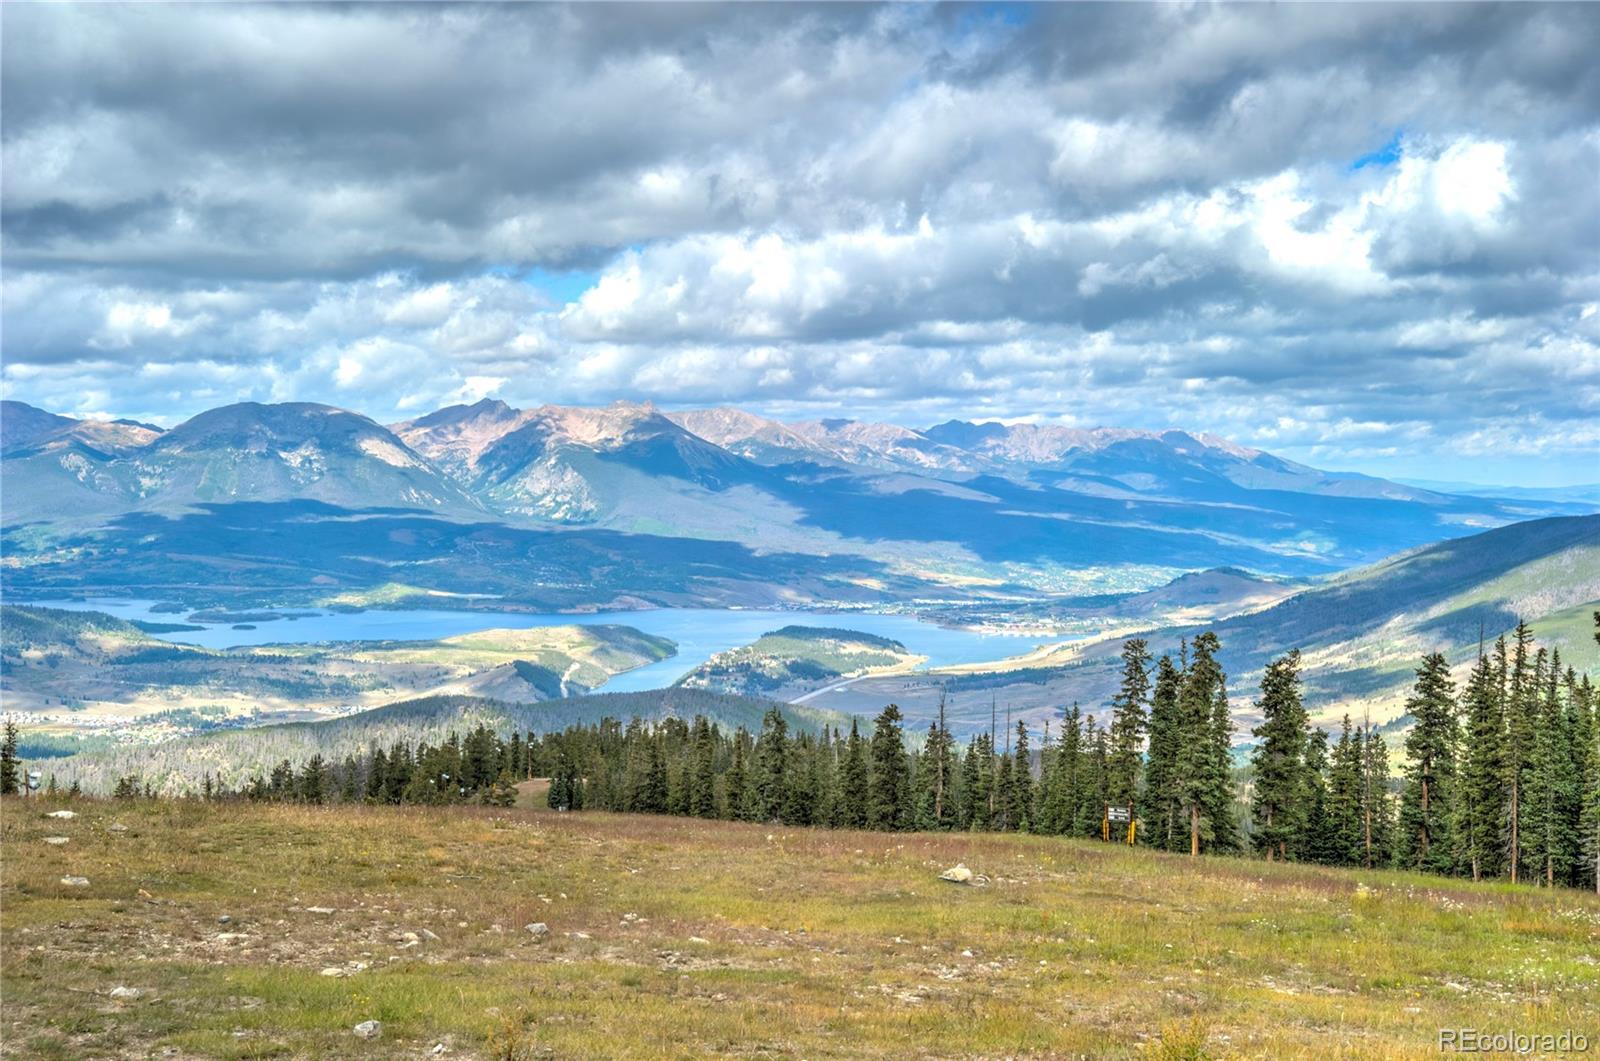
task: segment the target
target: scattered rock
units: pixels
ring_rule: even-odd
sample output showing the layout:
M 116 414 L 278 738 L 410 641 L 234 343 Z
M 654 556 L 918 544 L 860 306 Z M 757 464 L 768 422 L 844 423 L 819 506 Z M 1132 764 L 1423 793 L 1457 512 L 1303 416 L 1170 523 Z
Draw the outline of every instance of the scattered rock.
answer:
M 437 941 L 441 938 L 429 929 L 425 928 L 420 930 L 422 937 L 430 941 Z
M 947 869 L 939 875 L 940 879 L 947 882 L 962 884 L 970 884 L 974 877 L 973 872 L 961 862 L 955 866 Z
M 549 933 L 549 929 L 546 923 L 542 922 L 535 922 L 525 926 L 526 931 L 536 938 L 545 938 Z
M 230 915 L 224 914 L 217 917 L 217 924 L 227 924 L 231 923 L 232 919 Z
M 710 944 L 709 940 L 705 938 L 697 936 L 691 936 L 688 941 L 697 944 Z
M 61 884 L 68 887 L 86 887 L 90 886 L 90 882 L 88 878 L 80 876 L 70 876 L 63 876 L 60 880 Z
M 358 1037 L 364 1040 L 373 1040 L 381 1037 L 382 1027 L 381 1022 L 374 1020 L 367 1020 L 356 1025 L 353 1029 L 353 1033 Z
M 43 816 L 54 819 L 73 819 L 78 815 L 74 812 L 69 810 L 59 810 L 58 811 L 48 812 Z
M 139 998 L 144 994 L 141 989 L 118 985 L 109 992 L 109 998 L 120 1001 L 132 1001 Z
M 961 952 L 961 956 L 966 958 L 970 958 L 974 956 L 972 951 L 969 949 L 965 949 Z
M 434 1045 L 429 1052 L 431 1055 L 435 1056 L 442 1055 L 445 1050 L 445 1045 L 442 1041 Z
M 322 915 L 329 915 L 336 912 L 334 908 L 318 906 L 311 906 L 304 908 L 306 913 Z
M 57 846 L 67 844 L 71 838 L 62 836 L 50 836 L 43 838 L 44 842 L 48 844 Z
M 334 966 L 321 969 L 320 974 L 325 977 L 344 977 L 350 975 L 350 971 L 344 967 Z
M 122 833 L 128 831 L 128 827 L 121 823 L 113 823 L 107 827 L 107 831 L 115 833 Z
M 581 940 L 587 940 L 592 938 L 590 934 L 582 931 L 574 931 L 568 934 L 573 938 Z

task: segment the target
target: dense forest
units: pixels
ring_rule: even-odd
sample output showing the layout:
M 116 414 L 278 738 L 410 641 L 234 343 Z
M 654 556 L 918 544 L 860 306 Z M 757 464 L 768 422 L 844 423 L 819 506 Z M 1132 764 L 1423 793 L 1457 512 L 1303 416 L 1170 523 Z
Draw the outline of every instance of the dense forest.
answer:
M 1103 720 L 1072 706 L 1037 739 L 1023 723 L 974 736 L 963 749 L 941 717 L 911 749 L 896 705 L 885 707 L 865 734 L 857 723 L 810 732 L 792 727 L 776 706 L 767 712 L 758 732 L 716 726 L 705 716 L 574 724 L 560 732 L 501 735 L 485 724 L 435 743 L 399 741 L 333 762 L 317 754 L 297 765 L 288 760 L 232 789 L 207 775 L 200 797 L 309 802 L 439 803 L 467 801 L 511 806 L 519 780 L 549 777 L 548 806 L 874 830 L 1016 831 L 1108 839 L 1191 853 L 1256 854 L 1266 858 L 1354 866 L 1392 866 L 1458 876 L 1594 888 L 1600 851 L 1600 726 L 1594 686 L 1519 627 L 1482 651 L 1464 687 L 1457 690 L 1443 655 L 1429 653 L 1419 664 L 1407 707 L 1411 719 L 1397 775 L 1382 733 L 1346 718 L 1337 738 L 1309 725 L 1296 650 L 1272 661 L 1263 673 L 1247 766 L 1233 762 L 1234 729 L 1216 635 L 1203 632 L 1178 652 L 1153 661 L 1143 639 L 1124 643 L 1120 686 Z M 15 729 L 9 723 L 0 757 L 0 787 L 15 793 L 18 783 Z M 120 798 L 151 794 L 137 776 L 123 777 L 115 789 Z

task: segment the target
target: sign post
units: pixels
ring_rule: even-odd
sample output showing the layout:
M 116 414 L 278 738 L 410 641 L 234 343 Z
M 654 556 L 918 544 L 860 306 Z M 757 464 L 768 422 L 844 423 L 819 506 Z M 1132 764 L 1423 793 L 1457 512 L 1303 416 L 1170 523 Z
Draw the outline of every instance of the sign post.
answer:
M 1102 838 L 1109 843 L 1112 833 L 1112 827 L 1116 825 L 1118 835 L 1125 837 L 1124 842 L 1131 846 L 1135 843 L 1137 825 L 1128 807 L 1124 806 L 1107 807 L 1102 825 Z

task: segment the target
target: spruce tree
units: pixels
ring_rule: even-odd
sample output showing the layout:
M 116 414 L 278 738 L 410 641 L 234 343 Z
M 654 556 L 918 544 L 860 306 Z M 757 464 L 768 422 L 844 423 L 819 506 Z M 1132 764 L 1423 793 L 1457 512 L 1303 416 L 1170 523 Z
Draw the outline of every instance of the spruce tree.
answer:
M 1406 781 L 1401 802 L 1400 859 L 1406 867 L 1449 873 L 1453 859 L 1449 826 L 1453 816 L 1451 806 L 1458 729 L 1453 684 L 1445 657 L 1437 652 L 1426 655 L 1416 674 L 1416 682 L 1405 706 L 1414 723 L 1404 742 L 1407 755 Z
M 768 710 L 764 716 L 762 732 L 756 742 L 752 781 L 755 794 L 759 821 L 780 821 L 785 804 L 789 753 L 788 745 L 787 724 L 780 711 L 775 707 Z
M 1032 827 L 1034 799 L 1031 756 L 1027 729 L 1024 722 L 1019 721 L 1016 725 L 1016 743 L 1013 755 L 1011 783 L 1009 797 L 1008 817 L 1015 831 L 1031 831 Z
M 1157 663 L 1148 727 L 1148 748 L 1143 805 L 1149 818 L 1150 842 L 1169 851 L 1179 849 L 1180 798 L 1175 787 L 1181 739 L 1178 699 L 1184 676 L 1169 656 L 1163 655 Z
M 1179 751 L 1175 766 L 1175 785 L 1188 829 L 1188 849 L 1191 856 L 1200 854 L 1203 845 L 1211 849 L 1230 850 L 1237 846 L 1237 829 L 1232 817 L 1233 796 L 1231 773 L 1231 723 L 1226 692 L 1226 678 L 1216 657 L 1221 642 L 1209 630 L 1198 635 L 1192 645 L 1193 654 L 1178 697 L 1178 719 Z
M 1109 738 L 1110 752 L 1108 767 L 1108 798 L 1110 805 L 1126 808 L 1131 821 L 1137 819 L 1139 784 L 1143 760 L 1142 749 L 1148 722 L 1148 705 L 1151 683 L 1148 667 L 1151 658 L 1145 640 L 1136 638 L 1125 641 L 1122 652 L 1122 674 L 1119 690 L 1113 699 Z
M 1501 751 L 1504 716 L 1494 666 L 1481 650 L 1464 692 L 1462 704 L 1464 726 L 1455 804 L 1455 840 L 1460 852 L 1459 859 L 1476 880 L 1500 875 L 1502 864 L 1501 823 L 1506 819 L 1504 773 Z
M 1578 855 L 1577 845 L 1582 796 L 1568 715 L 1560 697 L 1560 656 L 1552 651 L 1540 699 L 1527 788 L 1528 827 L 1527 842 L 1529 861 L 1542 885 L 1566 884 Z
M 20 789 L 20 770 L 21 766 L 18 750 L 19 742 L 18 729 L 13 719 L 8 715 L 4 721 L 3 738 L 0 742 L 0 795 L 16 795 Z
M 1534 739 L 1534 719 L 1537 713 L 1537 693 L 1530 653 L 1532 632 L 1525 622 L 1519 622 L 1514 632 L 1515 643 L 1508 670 L 1503 653 L 1500 660 L 1507 685 L 1504 697 L 1506 723 L 1502 741 L 1502 757 L 1503 783 L 1507 799 L 1502 830 L 1506 864 L 1512 881 L 1519 881 L 1524 854 L 1521 833 L 1521 820 L 1526 813 L 1524 798 Z
M 1338 864 L 1359 864 L 1361 860 L 1362 840 L 1362 792 L 1361 737 L 1353 734 L 1350 716 L 1346 714 L 1343 719 L 1340 737 L 1332 750 L 1328 783 L 1328 815 L 1333 855 L 1332 861 Z
M 870 744 L 870 768 L 867 814 L 868 828 L 888 831 L 902 831 L 910 826 L 910 807 L 909 774 L 901 724 L 902 716 L 896 704 L 890 704 L 877 716 Z
M 1388 865 L 1390 857 L 1392 807 L 1389 794 L 1390 768 L 1387 746 L 1381 733 L 1368 722 L 1363 728 L 1362 747 L 1362 864 L 1368 868 Z
M 857 721 L 852 719 L 851 733 L 846 743 L 844 758 L 841 768 L 841 806 L 844 823 L 848 828 L 862 829 L 868 826 L 868 810 L 870 795 L 870 771 L 864 742 L 860 735 Z
M 1251 732 L 1259 740 L 1251 756 L 1255 774 L 1251 805 L 1254 827 L 1252 843 L 1269 861 L 1289 859 L 1291 848 L 1298 846 L 1307 824 L 1308 796 L 1306 753 L 1310 726 L 1302 699 L 1298 649 L 1270 662 L 1265 669 L 1256 706 L 1263 719 Z

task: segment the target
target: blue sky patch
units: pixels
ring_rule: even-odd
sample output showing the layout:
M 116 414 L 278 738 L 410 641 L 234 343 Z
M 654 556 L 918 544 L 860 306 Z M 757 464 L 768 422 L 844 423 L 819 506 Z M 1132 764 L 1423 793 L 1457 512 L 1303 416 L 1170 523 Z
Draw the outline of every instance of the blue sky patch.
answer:
M 1360 156 L 1350 164 L 1349 169 L 1353 173 L 1369 166 L 1385 167 L 1396 163 L 1402 156 L 1401 133 L 1397 130 L 1388 141 L 1377 150 Z

